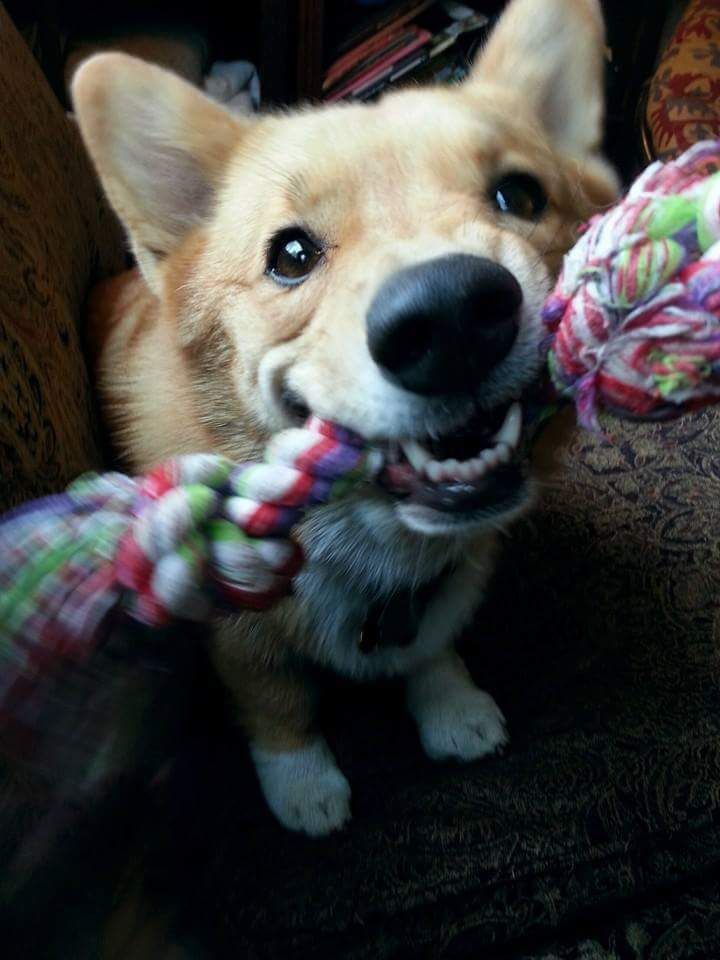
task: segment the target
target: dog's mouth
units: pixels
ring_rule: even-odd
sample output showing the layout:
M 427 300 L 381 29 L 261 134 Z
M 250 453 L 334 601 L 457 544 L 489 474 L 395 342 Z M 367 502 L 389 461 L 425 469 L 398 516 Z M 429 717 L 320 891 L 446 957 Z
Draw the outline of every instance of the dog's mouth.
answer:
M 488 520 L 495 520 L 522 507 L 529 499 L 529 453 L 533 437 L 548 410 L 544 392 L 535 386 L 523 393 L 521 400 L 515 399 L 489 410 L 478 410 L 460 425 L 436 434 L 373 441 L 373 447 L 380 453 L 383 465 L 376 477 L 376 485 L 395 500 L 403 520 L 411 526 L 430 531 L 470 527 Z M 282 397 L 284 408 L 296 422 L 301 423 L 310 412 L 303 400 L 293 391 L 285 389 Z
M 499 512 L 504 505 L 516 505 L 525 480 L 523 464 L 523 408 L 518 400 L 507 405 L 479 413 L 454 431 L 440 436 L 423 439 L 401 439 L 385 442 L 383 451 L 386 463 L 379 480 L 382 487 L 390 494 L 409 503 L 446 514 L 465 515 L 481 511 Z

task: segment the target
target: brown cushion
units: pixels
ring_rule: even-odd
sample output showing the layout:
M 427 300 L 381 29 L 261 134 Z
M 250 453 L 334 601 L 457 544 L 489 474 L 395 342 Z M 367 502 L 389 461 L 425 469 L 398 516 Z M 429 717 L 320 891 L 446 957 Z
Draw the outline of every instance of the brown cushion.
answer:
M 71 119 L 67 118 L 4 9 L 0 5 L 0 509 L 63 487 L 68 481 L 100 460 L 93 432 L 89 385 L 79 340 L 79 321 L 86 292 L 95 279 L 122 268 L 123 248 L 118 224 L 100 200 L 99 188 Z
M 720 0 L 692 0 L 682 17 L 651 82 L 646 113 L 653 153 L 662 160 L 672 157 L 688 148 L 697 141 L 720 136 Z
M 546 490 L 543 507 L 508 538 L 487 604 L 466 636 L 465 655 L 478 682 L 493 693 L 508 717 L 512 740 L 504 756 L 464 766 L 425 761 L 402 703 L 402 690 L 342 686 L 327 705 L 324 728 L 352 786 L 354 819 L 346 830 L 329 839 L 309 841 L 280 829 L 263 804 L 240 742 L 198 747 L 198 782 L 203 785 L 204 817 L 191 808 L 187 827 L 171 824 L 163 857 L 197 855 L 185 875 L 189 912 L 206 924 L 219 956 L 371 960 L 441 957 L 445 960 L 599 960 L 720 958 L 720 909 L 716 884 L 699 887 L 702 876 L 720 878 L 720 691 L 718 684 L 720 544 L 720 409 L 665 424 L 606 423 L 612 443 L 577 430 L 559 459 L 564 466 L 558 485 Z M 168 792 L 178 797 L 185 781 L 180 777 Z M 637 951 L 622 942 L 634 932 Z

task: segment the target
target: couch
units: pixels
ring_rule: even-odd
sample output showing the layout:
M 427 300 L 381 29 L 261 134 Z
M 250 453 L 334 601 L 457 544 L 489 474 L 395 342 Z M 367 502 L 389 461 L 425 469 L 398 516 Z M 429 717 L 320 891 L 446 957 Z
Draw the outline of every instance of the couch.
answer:
M 557 453 L 558 479 L 546 490 L 542 509 L 510 536 L 486 606 L 461 642 L 472 671 L 507 714 L 513 742 L 506 754 L 471 766 L 433 765 L 423 757 L 394 685 L 371 690 L 337 682 L 326 706 L 332 746 L 354 787 L 354 820 L 347 830 L 329 839 L 311 840 L 282 831 L 263 806 L 241 739 L 225 724 L 211 678 L 204 679 L 203 709 L 177 759 L 151 798 L 131 789 L 74 831 L 49 871 L 38 873 L 16 901 L 2 904 L 6 947 L 27 958 L 164 957 L 328 958 L 350 960 L 482 958 L 486 960 L 673 960 L 720 957 L 720 415 L 710 410 L 669 424 L 640 425 L 612 422 L 610 440 L 575 431 L 568 447 Z M 74 129 L 8 18 L 0 8 L 0 507 L 57 490 L 105 457 L 83 353 L 81 320 L 84 297 L 94 281 L 121 268 L 126 254 L 117 224 L 103 203 Z M 6 767 L 0 787 L 0 863 L 6 860 L 36 821 L 41 804 L 33 782 Z M 149 929 L 160 916 L 169 918 L 161 939 L 132 938 L 133 925 Z M 126 891 L 142 862 L 140 908 Z

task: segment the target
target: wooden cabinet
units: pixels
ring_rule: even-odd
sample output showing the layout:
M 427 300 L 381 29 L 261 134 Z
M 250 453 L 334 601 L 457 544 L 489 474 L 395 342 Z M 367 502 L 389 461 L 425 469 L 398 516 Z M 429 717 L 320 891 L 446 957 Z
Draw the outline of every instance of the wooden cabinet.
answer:
M 319 96 L 324 63 L 325 0 L 261 0 L 259 68 L 262 79 L 264 101 L 272 103 L 290 103 Z

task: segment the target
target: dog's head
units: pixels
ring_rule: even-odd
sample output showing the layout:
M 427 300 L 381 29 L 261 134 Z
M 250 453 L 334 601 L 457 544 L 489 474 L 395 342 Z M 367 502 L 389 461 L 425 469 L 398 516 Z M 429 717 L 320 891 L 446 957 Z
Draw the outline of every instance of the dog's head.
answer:
M 397 492 L 396 509 L 407 526 L 426 532 L 464 531 L 515 513 L 528 494 L 519 459 L 523 393 L 539 374 L 540 310 L 553 271 L 572 242 L 577 223 L 614 196 L 616 180 L 597 153 L 602 117 L 603 24 L 597 0 L 513 0 L 464 84 L 451 88 L 414 88 L 391 93 L 374 105 L 345 105 L 251 118 L 234 117 L 170 73 L 120 54 L 99 55 L 80 67 L 73 85 L 79 125 L 107 192 L 128 231 L 142 272 L 177 327 L 177 344 L 197 391 L 197 410 L 228 454 L 242 454 L 247 433 L 260 438 L 309 412 L 342 423 L 384 447 L 390 459 L 387 486 Z

